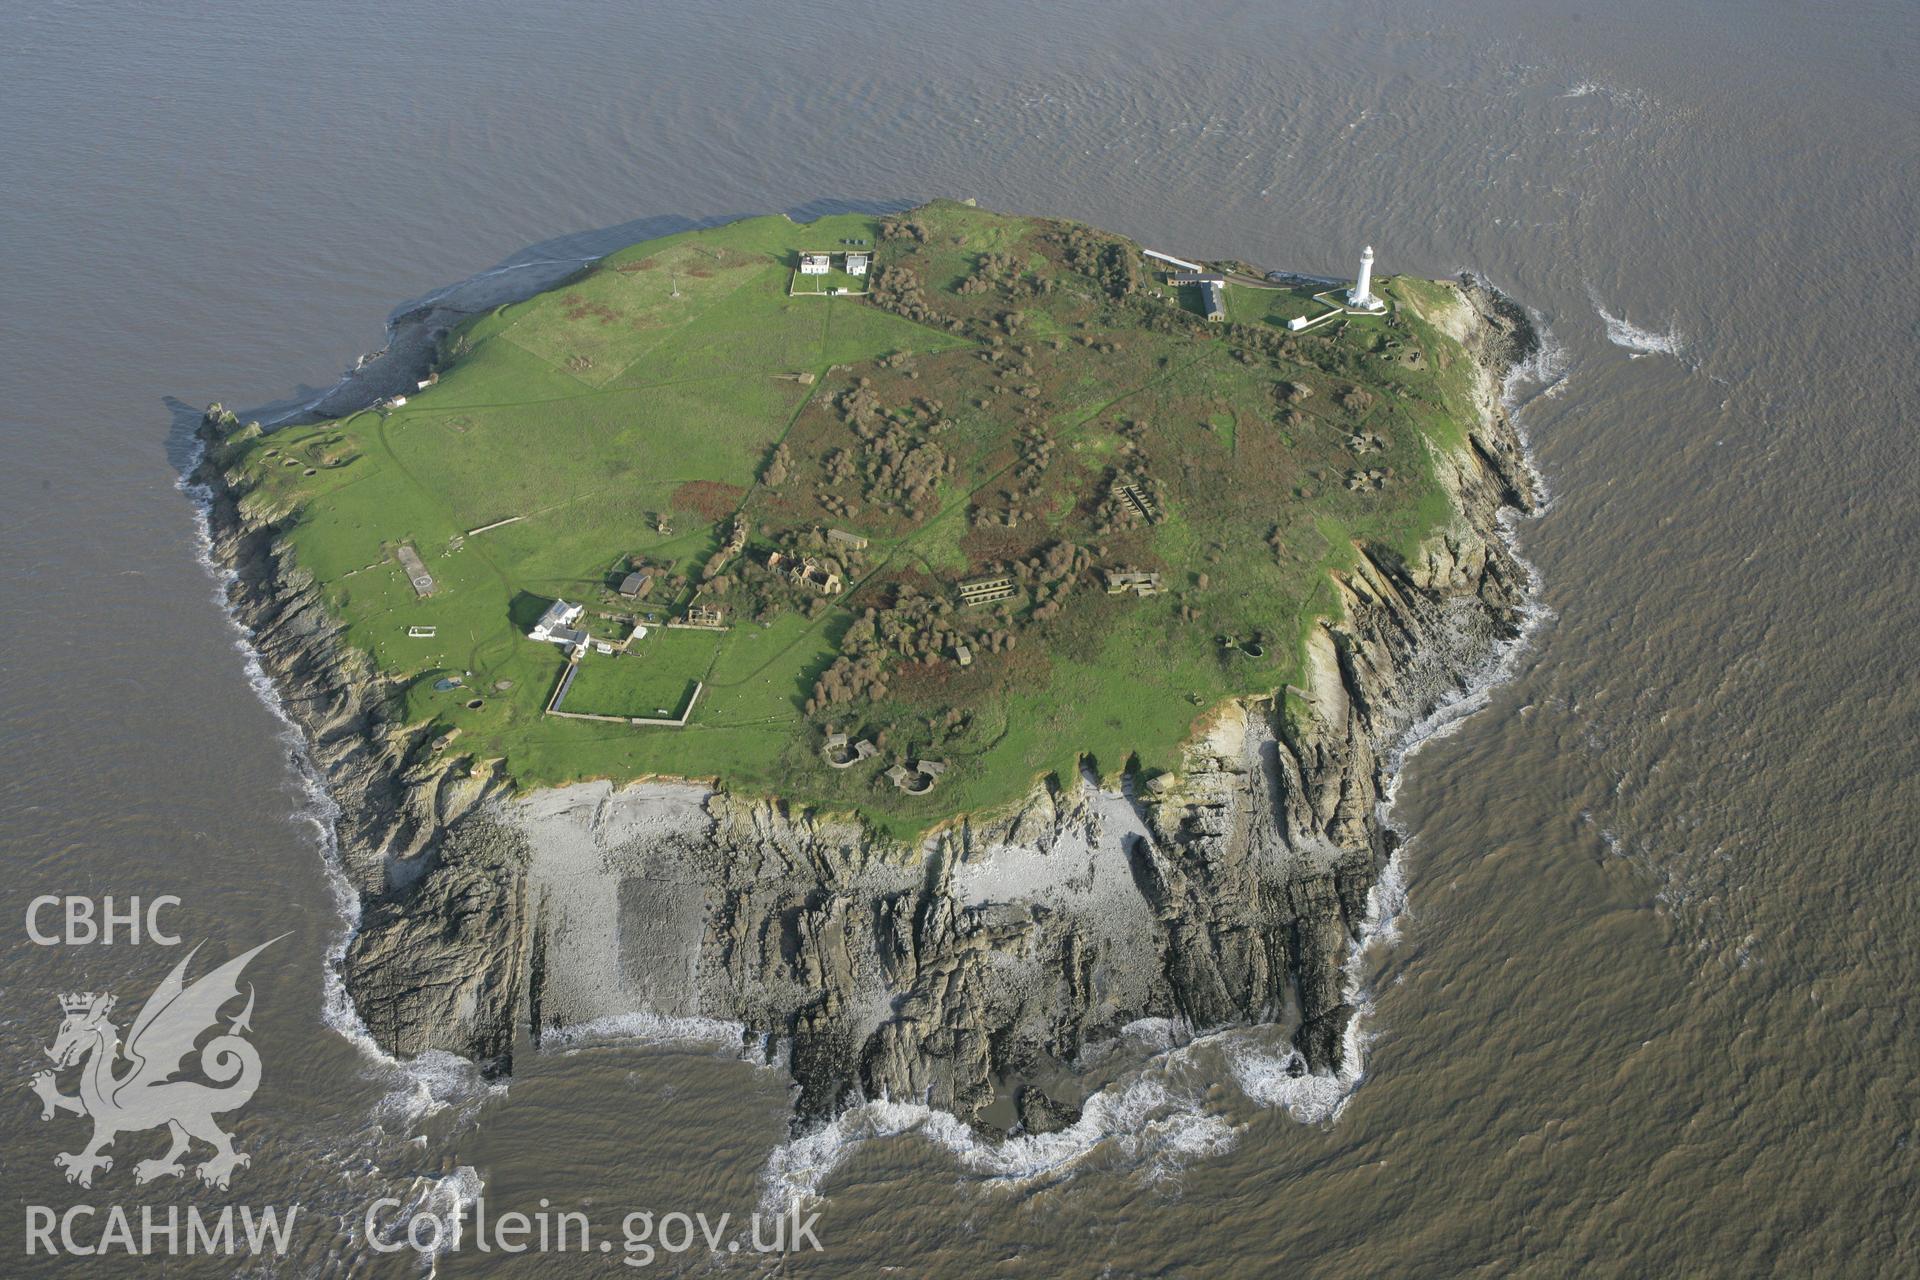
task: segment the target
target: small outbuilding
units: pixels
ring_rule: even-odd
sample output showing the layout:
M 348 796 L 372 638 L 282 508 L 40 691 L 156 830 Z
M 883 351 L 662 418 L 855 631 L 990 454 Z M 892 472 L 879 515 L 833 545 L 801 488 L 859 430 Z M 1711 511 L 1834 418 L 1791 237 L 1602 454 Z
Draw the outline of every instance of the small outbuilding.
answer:
M 869 267 L 869 256 L 864 253 L 849 252 L 845 257 L 847 274 L 858 277 L 866 275 Z
M 624 599 L 635 600 L 643 598 L 651 591 L 653 584 L 653 574 L 637 570 L 627 574 L 620 582 L 618 592 Z

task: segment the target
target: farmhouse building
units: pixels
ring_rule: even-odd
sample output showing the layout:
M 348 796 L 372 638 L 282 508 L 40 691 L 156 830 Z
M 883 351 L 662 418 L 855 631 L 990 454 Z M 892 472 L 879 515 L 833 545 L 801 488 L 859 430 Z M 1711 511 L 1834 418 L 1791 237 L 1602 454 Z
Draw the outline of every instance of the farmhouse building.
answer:
M 1203 308 L 1206 319 L 1211 322 L 1224 322 L 1227 317 L 1223 281 L 1210 281 L 1201 285 L 1203 301 Z
M 585 640 L 585 633 L 572 629 L 572 625 L 580 618 L 584 610 L 582 605 L 569 603 L 563 600 L 555 600 L 528 632 L 528 637 L 533 640 L 571 646 Z
M 802 253 L 800 260 L 799 272 L 804 275 L 826 275 L 831 268 L 831 259 L 829 254 L 823 253 Z
M 845 255 L 846 273 L 852 276 L 864 276 L 868 272 L 869 258 L 867 254 L 851 252 Z
M 1169 283 L 1175 286 L 1197 287 L 1201 292 L 1203 312 L 1209 321 L 1220 322 L 1226 320 L 1225 293 L 1226 277 L 1215 273 L 1186 272 L 1171 274 L 1168 278 Z

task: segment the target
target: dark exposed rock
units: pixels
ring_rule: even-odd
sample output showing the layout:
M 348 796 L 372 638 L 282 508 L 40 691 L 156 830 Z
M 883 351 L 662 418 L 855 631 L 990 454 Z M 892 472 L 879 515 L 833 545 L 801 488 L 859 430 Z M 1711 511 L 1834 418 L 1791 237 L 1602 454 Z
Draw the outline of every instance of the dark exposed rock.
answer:
M 854 826 L 682 784 L 679 793 L 596 790 L 534 822 L 494 767 L 471 759 L 435 763 L 423 730 L 390 720 L 391 694 L 342 648 L 320 604 L 277 544 L 276 513 L 248 510 L 225 488 L 214 439 L 200 477 L 212 488 L 215 555 L 236 573 L 230 596 L 338 804 L 341 857 L 364 910 L 343 967 L 346 984 L 373 1038 L 400 1056 L 442 1048 L 504 1069 L 518 1026 L 540 1029 L 636 1008 L 736 1022 L 786 1047 L 801 1124 L 878 1095 L 926 1101 L 986 1129 L 1060 1130 L 1079 1114 L 1057 1082 L 1092 1046 L 1142 1018 L 1163 1018 L 1189 1029 L 1277 1021 L 1314 1072 L 1339 1070 L 1353 1016 L 1344 970 L 1394 841 L 1377 817 L 1393 746 L 1411 726 L 1466 687 L 1498 645 L 1519 632 L 1528 578 L 1496 532 L 1502 512 L 1533 503 L 1523 452 L 1494 399 L 1492 372 L 1470 449 L 1435 464 L 1456 495 L 1458 517 L 1410 563 L 1370 546 L 1338 584 L 1343 614 L 1309 638 L 1310 689 L 1221 708 L 1171 780 L 1112 795 L 1091 784 L 1041 787 L 1010 815 L 956 822 L 921 849 L 903 849 Z M 1471 285 L 1457 326 L 1491 372 L 1526 355 L 1532 334 L 1510 303 Z M 605 912 L 607 937 L 579 938 L 581 914 L 560 909 L 570 892 Z

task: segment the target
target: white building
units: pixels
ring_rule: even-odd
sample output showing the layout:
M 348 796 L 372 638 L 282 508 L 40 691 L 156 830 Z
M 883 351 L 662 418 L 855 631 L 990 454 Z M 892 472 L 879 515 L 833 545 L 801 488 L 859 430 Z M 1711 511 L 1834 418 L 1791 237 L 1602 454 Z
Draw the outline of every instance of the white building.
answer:
M 584 605 L 571 604 L 563 600 L 555 600 L 528 632 L 529 639 L 568 646 L 581 642 L 585 637 L 583 633 L 572 629 L 572 625 L 580 618 L 584 611 Z
M 1202 264 L 1192 262 L 1164 253 L 1148 249 L 1142 249 L 1146 257 L 1192 272 L 1200 272 L 1205 270 Z
M 824 275 L 830 270 L 831 264 L 830 254 L 825 253 L 802 253 L 799 270 L 801 274 L 814 275 Z
M 1351 309 L 1371 311 L 1385 311 L 1385 303 L 1371 293 L 1371 281 L 1375 250 L 1368 244 L 1363 250 L 1358 278 L 1354 289 L 1349 293 L 1348 304 Z
M 846 258 L 846 272 L 853 276 L 863 276 L 868 272 L 869 258 L 866 253 L 847 253 Z

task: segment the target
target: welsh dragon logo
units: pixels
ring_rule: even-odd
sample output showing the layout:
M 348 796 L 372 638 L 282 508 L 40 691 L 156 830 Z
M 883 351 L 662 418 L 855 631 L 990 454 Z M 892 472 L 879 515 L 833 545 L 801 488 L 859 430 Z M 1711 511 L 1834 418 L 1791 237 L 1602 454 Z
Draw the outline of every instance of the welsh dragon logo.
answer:
M 108 1019 L 116 1003 L 112 994 L 88 992 L 60 996 L 63 1020 L 48 1054 L 56 1068 L 35 1073 L 30 1086 L 41 1100 L 43 1121 L 63 1111 L 93 1119 L 93 1136 L 82 1150 L 53 1157 L 70 1182 L 89 1188 L 97 1171 L 111 1171 L 113 1160 L 103 1152 L 122 1133 L 165 1127 L 172 1143 L 162 1158 L 141 1160 L 133 1167 L 136 1184 L 185 1174 L 183 1160 L 194 1139 L 214 1147 L 214 1154 L 196 1167 L 201 1181 L 226 1190 L 234 1171 L 251 1163 L 213 1117 L 241 1109 L 253 1096 L 260 1082 L 260 1056 L 242 1033 L 249 1031 L 255 996 L 249 983 L 244 1008 L 198 1050 L 198 1070 L 210 1083 L 176 1078 L 204 1032 L 219 1026 L 221 1009 L 240 995 L 239 978 L 247 963 L 275 939 L 236 957 L 188 985 L 184 978 L 197 946 L 159 984 L 135 1018 L 123 1044 L 117 1026 Z M 57 1074 L 79 1065 L 78 1095 L 70 1096 L 58 1092 Z

